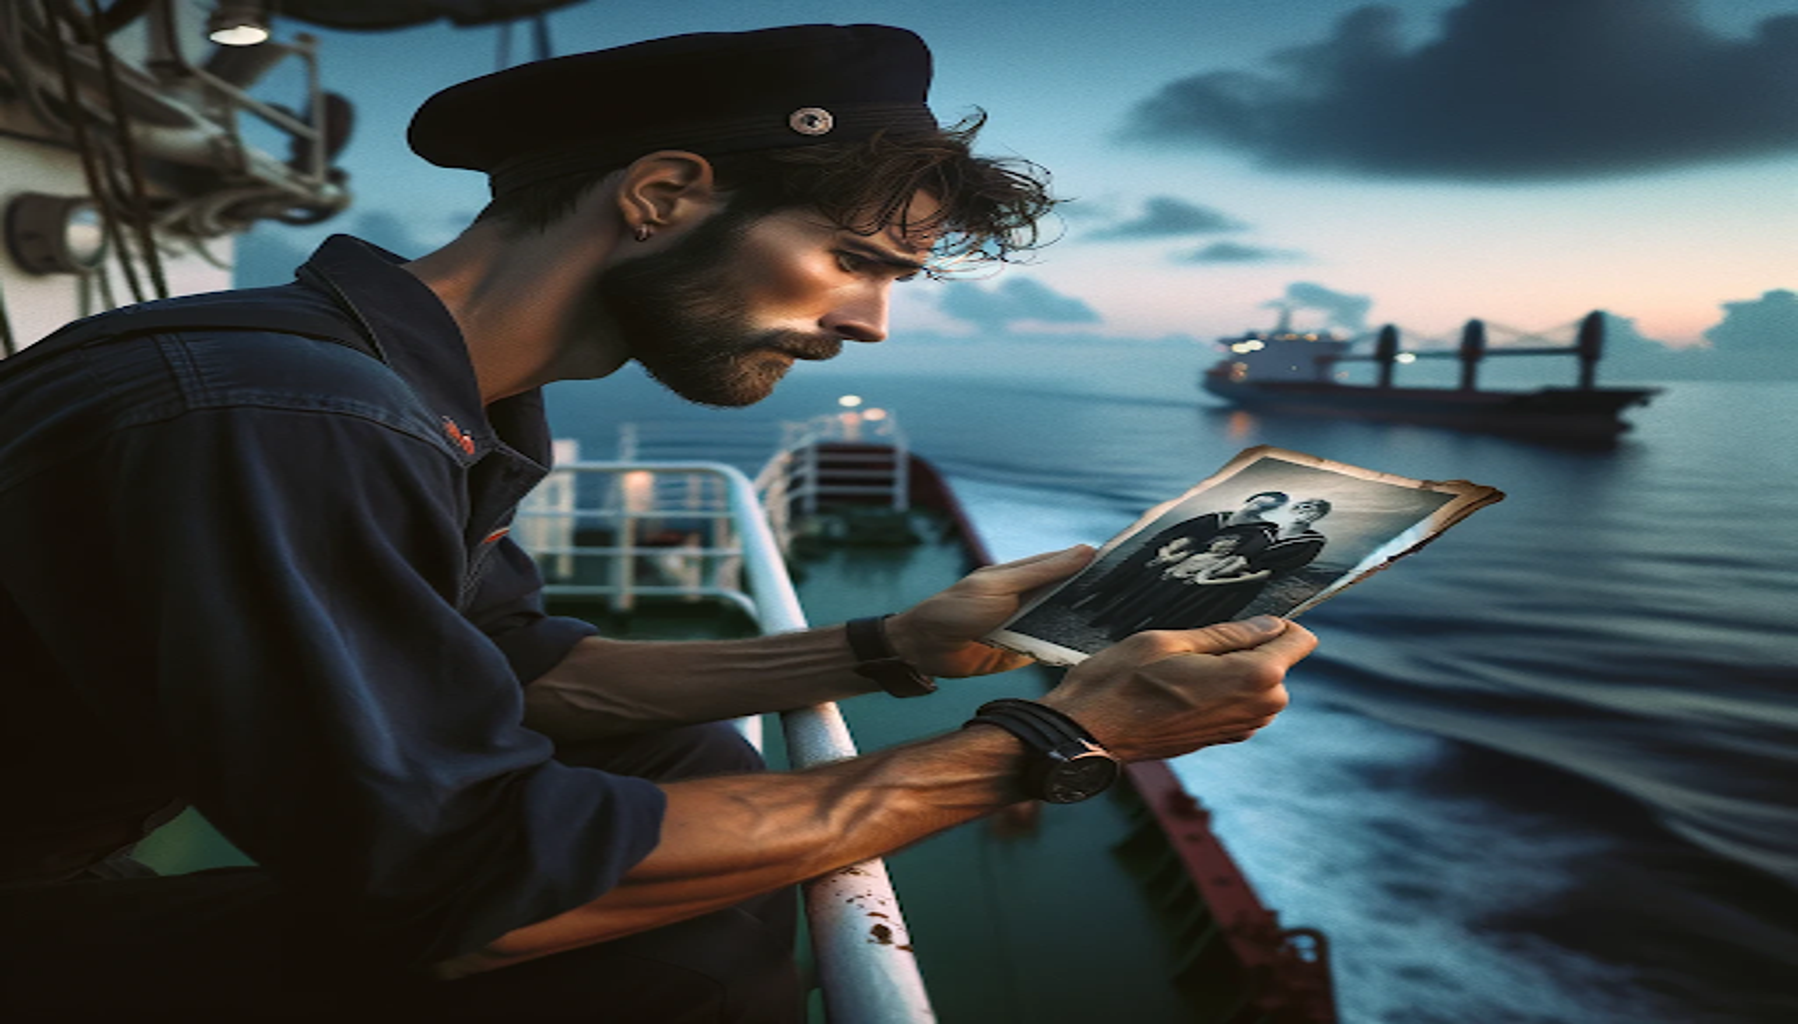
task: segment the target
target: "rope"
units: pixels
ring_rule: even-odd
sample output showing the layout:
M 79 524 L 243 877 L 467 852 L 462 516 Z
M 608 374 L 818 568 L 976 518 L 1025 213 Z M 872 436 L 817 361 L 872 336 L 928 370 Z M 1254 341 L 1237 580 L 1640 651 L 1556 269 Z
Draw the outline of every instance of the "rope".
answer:
M 10 79 L 27 103 L 36 119 L 46 128 L 53 131 L 64 126 L 64 121 L 50 110 L 30 70 L 24 50 L 27 27 L 25 23 L 26 5 L 22 3 L 0 3 L 0 65 L 4 65 Z M 54 26 L 45 26 L 46 31 L 54 35 Z M 52 38 L 49 45 L 56 46 L 56 40 Z
M 108 183 L 102 176 L 98 151 L 87 129 L 87 119 L 59 26 L 61 22 L 45 6 L 44 11 L 51 34 L 51 49 L 55 57 L 63 89 L 69 124 L 73 132 L 88 186 L 101 214 L 102 225 L 109 242 L 115 249 L 129 289 L 137 302 L 145 301 L 145 296 L 128 252 L 109 193 Z
M 9 357 L 15 354 L 18 350 L 7 309 L 4 296 L 4 288 L 0 286 L 0 357 Z
M 125 164 L 130 189 L 132 222 L 138 232 L 140 248 L 157 298 L 168 298 L 169 291 L 149 212 L 148 199 L 141 163 L 131 128 L 115 61 L 107 38 L 99 29 L 99 13 L 96 0 L 87 0 L 91 30 Z
M 535 50 L 535 60 L 540 61 L 550 59 L 553 55 L 553 50 L 547 16 L 545 13 L 538 13 L 533 19 L 533 23 Z
M 1532 332 L 1487 320 L 1486 323 L 1489 331 L 1502 332 L 1521 340 L 1550 344 L 1568 344 L 1568 339 L 1554 335 L 1576 328 L 1582 321 L 1583 317 L 1567 323 Z

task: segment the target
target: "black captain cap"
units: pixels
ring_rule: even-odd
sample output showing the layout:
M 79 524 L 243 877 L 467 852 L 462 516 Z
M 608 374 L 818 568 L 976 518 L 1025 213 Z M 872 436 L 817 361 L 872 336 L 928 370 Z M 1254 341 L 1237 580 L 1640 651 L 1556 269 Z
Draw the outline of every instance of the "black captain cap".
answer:
M 407 138 L 414 152 L 440 166 L 490 173 L 494 195 L 568 174 L 613 169 L 656 149 L 687 149 L 706 155 L 864 139 L 883 131 L 891 134 L 933 132 L 938 126 L 926 103 L 931 74 L 930 52 L 915 33 L 885 25 L 796 25 L 748 32 L 687 34 L 526 64 L 455 85 L 428 98 L 412 119 Z

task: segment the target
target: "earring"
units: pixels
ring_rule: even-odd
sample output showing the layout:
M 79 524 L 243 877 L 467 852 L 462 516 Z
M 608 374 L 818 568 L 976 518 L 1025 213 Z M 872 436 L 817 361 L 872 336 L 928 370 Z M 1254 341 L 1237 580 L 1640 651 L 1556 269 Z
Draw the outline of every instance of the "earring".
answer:
M 634 230 L 634 238 L 639 243 L 648 241 L 652 235 L 652 228 L 646 224 L 639 224 Z

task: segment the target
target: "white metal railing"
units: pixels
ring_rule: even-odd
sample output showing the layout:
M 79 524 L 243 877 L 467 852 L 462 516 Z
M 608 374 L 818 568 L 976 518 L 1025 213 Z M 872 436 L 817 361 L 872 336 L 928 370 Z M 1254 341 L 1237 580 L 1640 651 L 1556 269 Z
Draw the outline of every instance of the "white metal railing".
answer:
M 908 443 L 893 413 L 879 409 L 855 409 L 798 422 L 782 422 L 780 447 L 757 474 L 754 484 L 782 552 L 789 550 L 795 533 L 794 506 L 804 515 L 813 515 L 832 498 L 884 499 L 895 511 L 909 508 L 910 462 Z M 869 445 L 869 451 L 833 450 L 820 446 L 832 444 Z
M 725 599 L 746 608 L 764 634 L 806 630 L 807 623 L 778 546 L 748 476 L 731 466 L 703 461 L 600 462 L 568 461 L 559 465 L 521 505 L 513 533 L 546 573 L 545 593 L 607 597 L 628 607 L 638 594 Z M 803 886 L 812 944 L 828 1017 L 832 1024 L 915 1024 L 935 1020 L 885 864 L 877 858 L 813 879 Z M 841 713 L 833 702 L 781 713 L 790 766 L 797 770 L 854 757 L 858 752 Z M 642 525 L 657 520 L 697 527 L 700 543 L 684 547 L 647 549 L 637 543 Z M 636 565 L 648 549 L 657 557 L 684 559 L 685 576 L 668 583 L 641 583 Z M 612 543 L 591 546 L 577 544 L 584 523 L 611 525 Z M 579 559 L 608 559 L 611 569 L 598 575 L 606 582 L 581 582 Z M 582 508 L 582 477 L 600 478 L 588 491 L 602 493 L 602 505 Z M 659 499 L 678 495 L 673 505 Z

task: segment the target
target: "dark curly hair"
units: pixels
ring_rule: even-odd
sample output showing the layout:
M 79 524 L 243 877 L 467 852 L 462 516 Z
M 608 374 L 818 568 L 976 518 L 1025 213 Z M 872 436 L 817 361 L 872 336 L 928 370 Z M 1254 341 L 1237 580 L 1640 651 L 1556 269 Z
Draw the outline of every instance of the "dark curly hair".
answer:
M 937 236 L 928 273 L 939 274 L 982 263 L 1009 262 L 1044 243 L 1038 222 L 1055 206 L 1046 169 L 1027 161 L 974 156 L 971 144 L 987 118 L 981 113 L 930 134 L 876 135 L 863 140 L 709 156 L 719 188 L 727 193 L 733 217 L 750 217 L 796 207 L 812 208 L 849 230 L 870 236 L 895 225 L 904 234 L 930 232 Z M 616 168 L 546 181 L 497 197 L 476 220 L 499 219 L 512 228 L 540 231 L 571 213 L 582 197 Z M 921 221 L 909 220 L 911 201 L 921 191 L 939 200 L 939 209 Z

